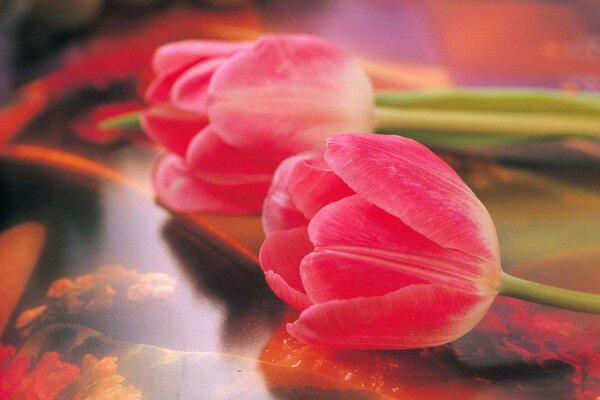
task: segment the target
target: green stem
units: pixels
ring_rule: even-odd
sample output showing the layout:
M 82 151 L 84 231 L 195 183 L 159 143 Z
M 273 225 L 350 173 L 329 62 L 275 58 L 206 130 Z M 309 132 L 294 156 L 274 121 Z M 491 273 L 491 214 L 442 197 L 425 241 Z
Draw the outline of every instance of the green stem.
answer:
M 600 314 L 600 294 L 595 294 L 559 288 L 530 281 L 512 276 L 503 272 L 499 294 L 524 300 L 556 307 L 587 313 Z
M 589 92 L 567 92 L 555 90 L 503 88 L 479 88 L 473 89 L 458 88 L 454 89 L 406 91 L 381 91 L 376 93 L 375 98 L 376 106 L 390 107 L 466 111 L 485 111 L 519 113 L 539 113 L 562 114 L 600 115 L 600 94 Z
M 508 136 L 519 135 L 543 137 L 558 137 L 573 136 L 595 138 L 600 139 L 600 116 L 538 113 L 521 113 L 478 111 L 462 111 L 431 109 L 407 109 L 391 107 L 376 107 L 377 121 L 377 130 L 425 130 L 446 132 L 465 133 L 487 134 Z
M 99 130 L 109 130 L 113 129 L 130 130 L 141 130 L 140 117 L 140 112 L 138 111 L 128 113 L 120 114 L 103 120 L 98 123 Z
M 530 89 L 500 89 L 496 88 L 466 89 L 457 88 L 444 90 L 398 91 L 384 91 L 376 93 L 375 97 L 378 119 L 378 132 L 382 133 L 407 135 L 430 145 L 463 148 L 485 146 L 502 146 L 542 140 L 552 140 L 568 137 L 600 138 L 600 95 L 593 93 L 567 93 L 556 90 Z

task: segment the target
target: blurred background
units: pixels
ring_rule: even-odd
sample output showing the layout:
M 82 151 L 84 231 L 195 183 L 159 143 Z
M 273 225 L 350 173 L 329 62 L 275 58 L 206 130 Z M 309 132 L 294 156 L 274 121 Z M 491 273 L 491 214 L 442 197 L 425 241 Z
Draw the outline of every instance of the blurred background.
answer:
M 595 0 L 434 0 L 239 0 L 0 0 L 0 101 L 7 102 L 15 88 L 83 54 L 81 44 L 94 33 L 132 29 L 131 22 L 166 14 L 175 8 L 194 7 L 200 12 L 220 18 L 230 15 L 245 16 L 238 21 L 253 19 L 253 30 L 264 31 L 309 32 L 323 36 L 348 48 L 365 58 L 383 62 L 402 63 L 408 76 L 395 78 L 405 86 L 449 86 L 453 85 L 500 86 L 510 85 L 563 88 L 569 90 L 600 90 L 600 2 Z

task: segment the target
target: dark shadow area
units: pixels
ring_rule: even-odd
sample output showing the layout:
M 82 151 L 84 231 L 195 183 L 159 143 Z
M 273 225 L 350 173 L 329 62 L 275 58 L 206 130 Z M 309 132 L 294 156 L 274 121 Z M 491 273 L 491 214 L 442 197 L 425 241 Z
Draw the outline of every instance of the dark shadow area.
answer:
M 62 276 L 65 261 L 71 253 L 93 247 L 98 234 L 102 228 L 102 211 L 100 205 L 100 195 L 97 182 L 93 180 L 86 180 L 74 175 L 63 174 L 34 165 L 0 159 L 0 232 L 15 225 L 28 221 L 38 222 L 47 229 L 46 242 L 36 270 L 28 283 L 23 297 L 15 309 L 20 310 L 42 302 L 49 283 Z M 12 329 L 6 329 L 2 342 L 13 343 L 18 340 L 18 334 Z M 14 315 L 8 326 L 13 328 L 16 316 Z
M 185 222 L 182 218 L 173 218 L 163 227 L 163 235 L 181 266 L 199 291 L 222 302 L 224 306 L 225 321 L 223 325 L 222 340 L 225 346 L 234 348 L 251 346 L 254 341 L 259 347 L 264 345 L 279 322 L 287 306 L 273 294 L 267 285 L 260 267 L 206 232 L 202 232 L 201 228 Z

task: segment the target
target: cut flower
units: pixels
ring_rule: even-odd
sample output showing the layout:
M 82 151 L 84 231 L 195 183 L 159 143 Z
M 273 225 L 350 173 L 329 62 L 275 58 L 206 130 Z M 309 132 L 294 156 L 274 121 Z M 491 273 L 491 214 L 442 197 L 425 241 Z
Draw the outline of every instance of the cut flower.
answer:
M 167 150 L 155 167 L 154 186 L 158 199 L 170 209 L 181 212 L 208 211 L 239 213 L 259 211 L 269 187 L 274 170 L 283 159 L 306 150 L 323 151 L 324 141 L 332 132 L 373 129 L 375 121 L 372 87 L 366 75 L 348 54 L 319 38 L 303 35 L 265 36 L 256 42 L 183 41 L 165 45 L 156 51 L 153 65 L 157 76 L 147 90 L 146 97 L 151 107 L 142 114 L 141 123 L 148 135 Z
M 328 138 L 324 159 L 303 159 L 296 157 L 282 162 L 264 206 L 263 220 L 267 238 L 261 249 L 260 260 L 268 283 L 276 294 L 293 306 L 302 311 L 297 321 L 287 326 L 288 332 L 304 343 L 330 347 L 365 349 L 402 349 L 440 345 L 462 336 L 475 326 L 485 314 L 498 293 L 502 273 L 495 227 L 487 210 L 455 172 L 425 147 L 412 140 L 396 136 L 343 134 Z

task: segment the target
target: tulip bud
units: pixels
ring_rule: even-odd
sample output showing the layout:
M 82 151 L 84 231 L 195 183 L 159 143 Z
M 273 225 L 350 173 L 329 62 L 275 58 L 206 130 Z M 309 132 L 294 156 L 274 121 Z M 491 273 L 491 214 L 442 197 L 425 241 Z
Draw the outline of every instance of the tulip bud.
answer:
M 146 92 L 146 99 L 153 106 L 142 115 L 141 122 L 147 134 L 168 151 L 155 168 L 154 185 L 159 202 L 176 211 L 210 211 L 236 213 L 256 212 L 260 210 L 277 166 L 284 159 L 299 152 L 324 150 L 324 139 L 336 132 L 372 129 L 374 124 L 373 90 L 366 75 L 348 54 L 322 39 L 303 35 L 266 36 L 254 43 L 246 42 L 184 41 L 166 45 L 155 51 L 154 66 L 157 76 Z

